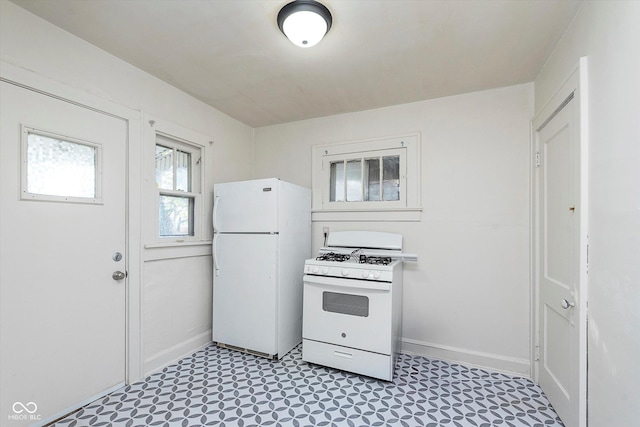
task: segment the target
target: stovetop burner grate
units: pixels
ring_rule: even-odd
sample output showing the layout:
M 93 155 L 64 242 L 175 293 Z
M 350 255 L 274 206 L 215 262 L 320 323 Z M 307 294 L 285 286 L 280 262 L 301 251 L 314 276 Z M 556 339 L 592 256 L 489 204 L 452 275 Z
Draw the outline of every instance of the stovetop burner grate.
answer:
M 351 255 L 335 253 L 336 252 L 328 252 L 330 253 L 325 253 L 317 257 L 316 256 L 316 260 L 321 261 L 325 261 L 344 262 L 349 260 L 351 256 Z
M 383 256 L 370 256 L 362 255 L 362 253 L 359 257 L 359 263 L 363 264 L 386 265 L 390 264 L 392 260 L 391 257 Z
M 343 262 L 347 262 L 352 258 L 356 261 L 361 264 L 382 265 L 388 265 L 392 262 L 392 258 L 388 256 L 369 256 L 359 253 L 358 254 L 359 250 L 358 250 L 351 254 L 342 254 L 334 252 L 330 252 L 319 255 L 316 260 L 320 261 Z

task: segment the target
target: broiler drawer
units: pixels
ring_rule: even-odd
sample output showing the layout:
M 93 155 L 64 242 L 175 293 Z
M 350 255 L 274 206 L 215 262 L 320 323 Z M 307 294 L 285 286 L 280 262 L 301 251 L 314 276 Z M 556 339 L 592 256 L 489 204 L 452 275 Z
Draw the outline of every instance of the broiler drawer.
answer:
M 339 346 L 307 339 L 303 339 L 302 357 L 303 361 L 364 375 L 388 381 L 392 381 L 395 359 L 394 355 L 386 355 Z

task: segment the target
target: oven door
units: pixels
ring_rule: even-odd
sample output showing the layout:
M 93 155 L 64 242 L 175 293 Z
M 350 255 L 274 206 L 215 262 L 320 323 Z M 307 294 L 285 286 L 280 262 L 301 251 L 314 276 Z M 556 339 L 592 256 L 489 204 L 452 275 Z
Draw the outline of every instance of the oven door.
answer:
M 392 347 L 392 302 L 391 283 L 320 276 L 304 275 L 303 331 L 303 338 L 348 347 L 390 355 Z

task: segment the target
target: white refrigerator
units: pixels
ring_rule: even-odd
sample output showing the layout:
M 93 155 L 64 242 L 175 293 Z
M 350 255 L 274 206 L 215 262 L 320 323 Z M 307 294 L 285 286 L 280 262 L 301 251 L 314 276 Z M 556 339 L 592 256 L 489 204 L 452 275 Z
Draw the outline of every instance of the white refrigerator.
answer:
M 214 184 L 213 231 L 213 341 L 219 345 L 244 351 L 274 359 L 280 358 L 302 341 L 302 302 L 304 261 L 311 256 L 311 190 L 273 178 L 218 184 Z

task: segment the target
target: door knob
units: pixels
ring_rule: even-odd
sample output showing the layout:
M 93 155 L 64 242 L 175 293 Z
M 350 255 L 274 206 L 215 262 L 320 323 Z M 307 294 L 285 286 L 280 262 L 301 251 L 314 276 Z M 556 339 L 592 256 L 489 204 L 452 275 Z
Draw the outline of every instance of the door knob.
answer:
M 112 278 L 115 280 L 122 280 L 126 277 L 126 273 L 121 271 L 115 271 L 114 273 L 113 271 Z
M 561 305 L 563 309 L 567 309 L 575 306 L 575 304 L 574 302 L 570 302 L 566 299 L 563 299 L 561 303 Z

